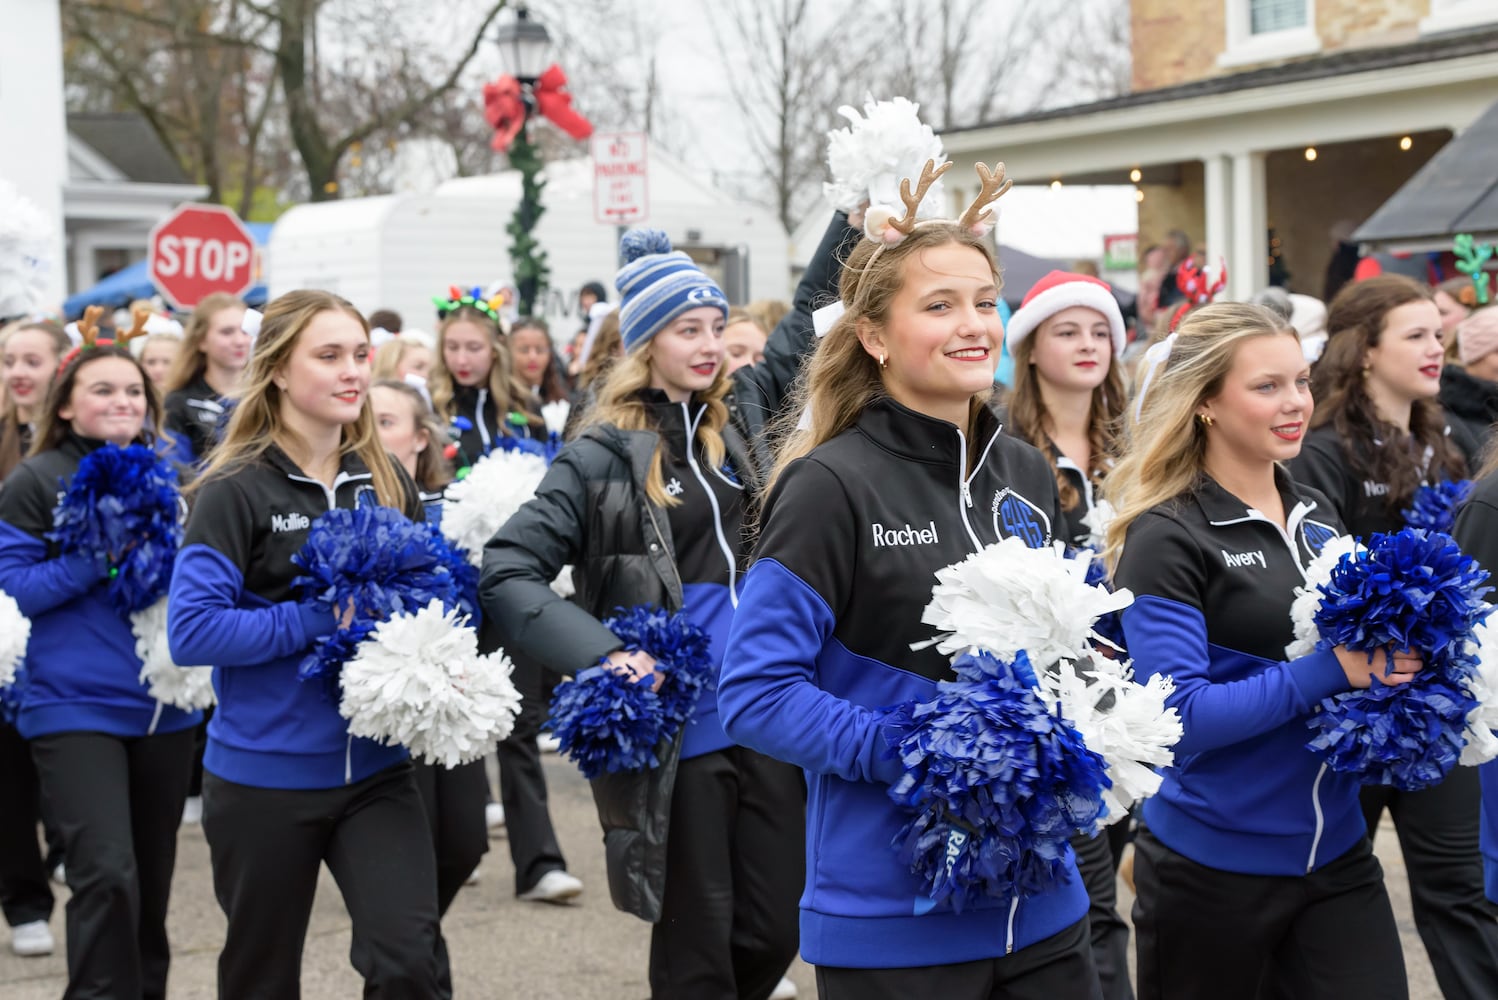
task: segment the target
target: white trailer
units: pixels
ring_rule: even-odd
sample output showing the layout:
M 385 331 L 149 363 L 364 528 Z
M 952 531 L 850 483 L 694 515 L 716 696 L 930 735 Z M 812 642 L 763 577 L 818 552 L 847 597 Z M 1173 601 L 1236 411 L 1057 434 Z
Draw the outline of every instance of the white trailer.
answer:
M 436 319 L 431 297 L 453 286 L 512 284 L 506 228 L 520 195 L 519 173 L 510 171 L 493 175 L 449 180 L 427 194 L 401 194 L 300 205 L 278 219 L 265 252 L 265 275 L 272 296 L 297 288 L 322 288 L 340 294 L 366 313 L 382 307 L 399 311 L 408 327 L 431 329 Z M 649 215 L 644 224 L 665 230 L 676 248 L 685 251 L 717 279 L 735 305 L 762 298 L 790 298 L 789 239 L 771 212 L 717 192 L 653 146 L 649 162 Z M 592 160 L 585 158 L 548 164 L 542 198 L 545 210 L 536 232 L 551 269 L 550 283 L 538 312 L 546 318 L 556 339 L 564 340 L 582 326 L 575 301 L 583 283 L 600 280 L 616 302 L 612 280 L 618 266 L 618 227 L 594 221 Z

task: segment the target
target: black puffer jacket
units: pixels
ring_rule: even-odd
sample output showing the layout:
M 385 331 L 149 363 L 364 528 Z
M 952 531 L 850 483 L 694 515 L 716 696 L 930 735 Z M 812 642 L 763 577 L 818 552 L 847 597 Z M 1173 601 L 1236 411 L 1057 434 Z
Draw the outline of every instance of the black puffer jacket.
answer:
M 649 500 L 644 486 L 660 435 L 652 431 L 625 431 L 608 425 L 591 427 L 560 453 L 537 490 L 536 498 L 521 508 L 485 547 L 480 595 L 486 621 L 492 623 L 507 651 L 530 658 L 558 673 L 573 674 L 623 646 L 601 622 L 618 608 L 650 603 L 675 611 L 683 607 L 683 587 L 666 510 Z M 683 738 L 680 732 L 671 746 L 658 749 L 659 766 L 642 774 L 609 774 L 591 783 L 603 830 L 611 896 L 617 908 L 653 922 L 661 916 L 671 795 Z M 741 474 L 753 468 L 747 443 L 730 422 L 722 431 L 729 461 Z M 576 594 L 570 603 L 557 596 L 547 585 L 567 563 L 575 566 Z
M 1445 412 L 1452 442 L 1462 451 L 1470 469 L 1475 472 L 1481 465 L 1491 438 L 1493 425 L 1498 419 L 1498 383 L 1474 376 L 1459 367 L 1448 366 L 1442 370 L 1439 400 Z

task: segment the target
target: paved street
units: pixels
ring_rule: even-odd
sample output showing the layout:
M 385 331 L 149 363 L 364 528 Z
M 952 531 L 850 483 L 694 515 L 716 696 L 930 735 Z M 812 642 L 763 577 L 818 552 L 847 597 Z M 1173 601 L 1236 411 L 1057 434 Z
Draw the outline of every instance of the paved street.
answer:
M 587 890 L 577 905 L 563 908 L 514 900 L 512 870 L 504 841 L 496 838 L 482 868 L 482 882 L 459 895 L 444 924 L 454 960 L 455 983 L 459 997 L 514 1000 L 645 1000 L 649 927 L 612 909 L 607 896 L 597 824 L 587 786 L 567 762 L 548 755 L 546 765 L 557 829 L 572 870 L 586 882 Z M 170 993 L 174 1000 L 210 1000 L 214 995 L 214 969 L 225 924 L 211 893 L 207 848 L 199 827 L 183 830 L 172 903 L 170 930 L 175 951 Z M 303 995 L 306 1000 L 358 997 L 361 983 L 348 964 L 349 923 L 332 880 L 324 871 L 304 956 Z M 1379 838 L 1379 852 L 1388 874 L 1410 971 L 1412 1000 L 1440 1000 L 1411 920 L 1403 866 L 1391 828 L 1386 825 Z M 61 950 L 51 958 L 20 960 L 0 945 L 0 996 L 8 1000 L 57 1000 L 66 980 Z M 811 969 L 799 961 L 790 972 L 805 999 L 815 996 Z M 61 900 L 51 926 L 62 944 Z

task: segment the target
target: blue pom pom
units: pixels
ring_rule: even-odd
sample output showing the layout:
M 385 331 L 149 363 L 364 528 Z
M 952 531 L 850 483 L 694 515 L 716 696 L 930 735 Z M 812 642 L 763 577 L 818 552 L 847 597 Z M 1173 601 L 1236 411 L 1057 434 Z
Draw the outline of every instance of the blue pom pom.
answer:
M 1452 531 L 1457 511 L 1470 495 L 1474 484 L 1469 480 L 1443 480 L 1435 484 L 1422 484 L 1416 491 L 1412 499 L 1411 507 L 1402 513 L 1407 527 L 1448 534 Z
M 916 811 L 897 836 L 893 845 L 936 905 L 948 904 L 956 911 L 989 901 L 1046 893 L 1067 877 L 1068 840 L 1076 832 L 1093 828 L 1102 811 L 1101 791 L 1111 786 L 1103 757 L 1088 749 L 1075 729 L 1044 706 L 1031 686 L 1034 675 L 1025 653 L 1008 665 L 986 653 L 960 656 L 953 665 L 962 681 L 940 683 L 936 699 L 922 703 L 908 702 L 889 711 L 882 723 L 893 751 L 906 772 L 888 791 L 894 801 Z
M 672 245 L 667 234 L 662 230 L 650 228 L 632 229 L 625 233 L 620 242 L 620 254 L 626 265 L 646 255 L 668 253 L 672 251 Z
M 560 435 L 553 432 L 548 434 L 546 440 L 537 440 L 526 436 L 505 434 L 494 439 L 490 446 L 490 451 L 509 451 L 535 455 L 542 458 L 548 465 L 553 461 L 564 445 Z
M 46 535 L 65 552 L 89 556 L 111 570 L 107 590 L 112 606 L 124 616 L 155 603 L 168 590 L 172 566 L 182 537 L 180 497 L 175 470 L 148 447 L 136 444 L 123 448 L 108 443 L 83 458 L 53 513 L 53 529 Z
M 1340 645 L 1359 651 L 1412 649 L 1422 654 L 1424 666 L 1411 682 L 1390 687 L 1376 681 L 1369 689 L 1345 692 L 1323 700 L 1306 724 L 1316 733 L 1307 748 L 1323 754 L 1332 769 L 1358 775 L 1364 784 L 1385 784 L 1410 791 L 1440 783 L 1459 760 L 1467 714 L 1478 704 L 1468 690 L 1476 668 L 1475 658 L 1467 649 L 1473 630 L 1490 612 L 1483 598 L 1491 589 L 1482 585 L 1489 576 L 1446 535 L 1407 527 L 1394 534 L 1374 534 L 1364 553 L 1343 557 L 1321 589 L 1323 597 L 1315 616 L 1320 636 L 1317 647 L 1324 650 Z
M 557 734 L 562 753 L 575 762 L 586 778 L 593 779 L 605 773 L 642 771 L 659 765 L 657 751 L 688 723 L 701 692 L 710 684 L 712 669 L 709 636 L 683 613 L 671 613 L 655 607 L 641 606 L 625 610 L 603 623 L 632 651 L 642 650 L 654 656 L 663 679 L 658 693 L 647 683 L 635 683 L 602 665 L 584 669 L 573 679 L 556 686 L 545 728 Z
M 477 605 L 478 571 L 442 536 L 441 531 L 425 521 L 414 522 L 392 508 L 375 505 L 351 510 L 336 509 L 319 516 L 312 524 L 305 544 L 291 560 L 306 574 L 293 580 L 293 587 L 320 609 L 340 615 L 351 606 L 355 611 L 349 623 L 317 639 L 299 667 L 299 678 L 305 681 L 316 678 L 336 679 L 341 666 L 379 623 L 401 613 L 415 613 L 435 599 L 442 601 L 444 608 L 472 615 Z

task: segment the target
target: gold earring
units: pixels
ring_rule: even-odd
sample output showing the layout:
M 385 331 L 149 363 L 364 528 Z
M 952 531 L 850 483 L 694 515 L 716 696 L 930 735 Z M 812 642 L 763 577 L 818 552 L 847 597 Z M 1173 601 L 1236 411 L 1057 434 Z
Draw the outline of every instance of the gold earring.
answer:
M 1208 414 L 1198 414 L 1198 419 L 1204 427 L 1210 427 L 1214 426 L 1215 420 Z
M 881 352 L 878 359 L 879 368 L 883 369 L 887 367 L 887 356 Z
M 1371 371 L 1371 367 L 1365 364 L 1361 369 L 1361 376 L 1365 379 L 1369 377 Z

